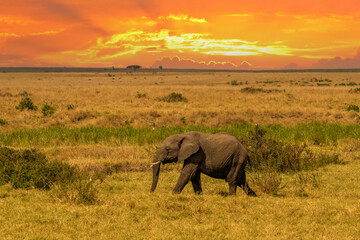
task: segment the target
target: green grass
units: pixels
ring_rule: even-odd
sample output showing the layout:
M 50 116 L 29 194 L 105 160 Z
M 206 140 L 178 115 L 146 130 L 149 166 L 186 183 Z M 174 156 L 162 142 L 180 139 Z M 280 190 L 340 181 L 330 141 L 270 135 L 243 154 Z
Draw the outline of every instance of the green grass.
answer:
M 128 127 L 116 128 L 94 127 L 81 127 L 77 128 L 67 127 L 53 127 L 33 129 L 26 129 L 0 132 L 0 145 L 18 147 L 26 147 L 28 148 L 40 146 L 44 147 L 49 146 L 59 146 L 63 145 L 72 146 L 91 144 L 101 144 L 115 146 L 119 145 L 125 142 L 138 145 L 153 144 L 159 144 L 167 137 L 171 135 L 191 131 L 199 131 L 208 133 L 227 132 L 231 133 L 240 138 L 246 136 L 250 130 L 254 130 L 255 126 L 247 123 L 240 123 L 222 127 L 188 126 L 167 127 L 154 129 L 148 128 L 138 128 Z M 306 142 L 310 144 L 321 145 L 334 145 L 341 139 L 360 139 L 360 124 L 354 124 L 343 125 L 339 124 L 328 124 L 313 122 L 315 123 L 299 124 L 294 126 L 270 125 L 262 127 L 268 132 L 266 136 L 280 141 L 289 142 Z

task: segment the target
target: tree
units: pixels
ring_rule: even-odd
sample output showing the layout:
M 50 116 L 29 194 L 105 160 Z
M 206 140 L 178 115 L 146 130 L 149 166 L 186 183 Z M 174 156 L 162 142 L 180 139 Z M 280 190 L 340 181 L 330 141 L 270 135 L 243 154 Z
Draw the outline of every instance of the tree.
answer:
M 139 65 L 130 65 L 125 68 L 127 69 L 132 70 L 136 71 L 135 70 L 143 68 Z

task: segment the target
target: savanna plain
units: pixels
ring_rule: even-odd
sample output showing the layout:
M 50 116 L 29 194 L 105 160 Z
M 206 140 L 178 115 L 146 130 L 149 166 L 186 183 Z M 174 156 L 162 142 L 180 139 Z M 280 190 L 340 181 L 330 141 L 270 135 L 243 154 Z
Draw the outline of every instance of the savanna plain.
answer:
M 360 239 L 360 114 L 360 72 L 354 72 L 123 72 L 109 69 L 109 72 L 50 72 L 0 73 L 0 239 Z M 171 193 L 179 175 L 181 164 L 163 165 L 156 191 L 151 194 L 152 173 L 150 165 L 157 148 L 167 136 L 188 131 L 200 131 L 209 133 L 228 132 L 238 137 L 248 150 L 257 178 L 249 167 L 246 175 L 250 185 L 259 197 L 249 197 L 239 188 L 235 196 L 228 196 L 228 184 L 223 180 L 215 179 L 202 175 L 203 194 L 195 196 L 190 182 L 179 196 Z

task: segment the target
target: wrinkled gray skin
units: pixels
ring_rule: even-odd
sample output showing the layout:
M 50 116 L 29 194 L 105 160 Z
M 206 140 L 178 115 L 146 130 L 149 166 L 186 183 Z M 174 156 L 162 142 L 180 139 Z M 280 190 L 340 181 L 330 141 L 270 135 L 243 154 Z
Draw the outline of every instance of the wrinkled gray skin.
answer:
M 235 136 L 227 133 L 209 134 L 198 132 L 189 132 L 187 133 L 174 135 L 166 138 L 156 153 L 153 163 L 158 163 L 153 165 L 153 181 L 151 191 L 152 193 L 156 188 L 160 171 L 160 165 L 175 162 L 183 162 L 184 164 L 180 176 L 176 185 L 173 190 L 173 193 L 180 193 L 188 182 L 191 181 L 196 194 L 201 194 L 202 190 L 200 178 L 200 174 L 203 173 L 214 178 L 225 179 L 229 186 L 229 194 L 232 195 L 236 193 L 237 186 L 239 186 L 250 196 L 256 196 L 255 192 L 249 187 L 247 183 L 244 169 L 249 158 L 246 150 Z

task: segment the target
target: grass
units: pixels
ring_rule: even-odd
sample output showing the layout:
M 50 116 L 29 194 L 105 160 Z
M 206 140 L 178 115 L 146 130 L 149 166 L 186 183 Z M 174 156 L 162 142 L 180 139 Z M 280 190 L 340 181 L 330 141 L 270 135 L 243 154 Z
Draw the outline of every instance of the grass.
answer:
M 246 239 L 317 239 L 326 238 L 357 239 L 359 235 L 359 220 L 360 210 L 358 204 L 360 188 L 353 180 L 358 178 L 359 161 L 354 161 L 350 164 L 341 166 L 330 166 L 320 172 L 324 186 L 315 189 L 311 184 L 302 184 L 302 194 L 299 194 L 299 184 L 293 180 L 289 180 L 280 197 L 261 194 L 259 198 L 251 198 L 244 195 L 241 191 L 235 196 L 227 196 L 222 193 L 228 190 L 225 182 L 203 176 L 204 194 L 200 196 L 194 195 L 190 185 L 186 186 L 182 195 L 174 195 L 170 193 L 179 175 L 177 171 L 166 172 L 161 175 L 158 188 L 153 195 L 148 192 L 151 181 L 151 173 L 121 173 L 107 180 L 99 194 L 102 200 L 100 204 L 89 206 L 76 206 L 54 202 L 48 195 L 38 190 L 25 191 L 9 189 L 6 185 L 0 188 L 1 200 L 0 214 L 4 220 L 0 234 L 1 238 L 21 239 L 28 238 L 42 238 L 45 231 L 48 238 L 64 239 L 69 238 L 124 239 L 194 239 L 198 238 L 207 239 L 236 239 L 240 236 Z M 337 179 L 344 175 L 348 177 L 341 182 Z
M 218 72 L 160 73 L 135 72 L 129 75 L 112 71 L 111 78 L 105 73 L 1 73 L 0 83 L 1 117 L 6 123 L 0 125 L 0 146 L 22 151 L 33 148 L 43 153 L 49 161 L 61 161 L 90 176 L 101 178 L 92 185 L 88 178 L 65 187 L 55 183 L 47 192 L 30 186 L 27 190 L 13 188 L 10 183 L 0 185 L 0 239 L 224 239 L 360 239 L 359 179 L 360 170 L 360 130 L 358 112 L 345 110 L 359 101 L 356 89 L 360 73 L 353 72 L 341 73 L 312 72 L 290 73 L 225 73 Z M 157 147 L 167 136 L 188 131 L 200 131 L 209 133 L 230 132 L 245 141 L 256 128 L 257 123 L 264 129 L 266 139 L 260 160 L 265 161 L 264 157 L 296 159 L 295 152 L 300 152 L 305 160 L 309 153 L 295 147 L 304 146 L 310 150 L 316 166 L 290 171 L 269 171 L 260 168 L 255 169 L 260 181 L 255 179 L 251 171 L 247 173 L 249 184 L 260 197 L 256 198 L 247 197 L 240 188 L 236 196 L 228 196 L 227 182 L 202 175 L 203 194 L 198 196 L 193 193 L 190 183 L 179 196 L 170 194 L 179 176 L 180 163 L 162 166 L 158 187 L 153 195 L 149 193 L 152 177 L 149 165 Z M 15 108 L 24 97 L 31 97 L 33 104 L 51 103 L 57 109 L 46 116 L 40 111 L 20 111 Z M 157 101 L 170 93 L 184 93 L 188 101 L 176 102 Z M 250 89 L 262 89 L 252 94 L 241 92 L 241 88 L 228 83 L 243 84 Z M 95 199 L 91 205 L 85 204 L 90 199 Z M 332 85 L 318 87 L 317 83 Z
M 164 127 L 184 125 L 182 117 L 186 118 L 186 124 L 193 125 L 202 125 L 213 127 L 239 123 L 243 121 L 255 124 L 267 125 L 271 124 L 294 125 L 313 121 L 344 124 L 358 124 L 359 120 L 355 112 L 345 110 L 350 105 L 355 104 L 358 100 L 357 94 L 348 94 L 354 87 L 346 84 L 354 83 L 359 84 L 359 73 L 232 73 L 229 78 L 226 73 L 200 73 L 192 72 L 179 74 L 170 72 L 154 74 L 143 72 L 137 72 L 130 75 L 114 72 L 116 81 L 103 73 L 1 73 L 0 84 L 0 98 L 3 103 L 0 107 L 1 117 L 9 122 L 3 129 L 33 128 L 53 126 L 67 126 L 72 127 L 95 126 L 109 127 L 130 126 L 137 128 L 145 127 Z M 44 102 L 57 106 L 55 113 L 49 117 L 43 118 L 41 111 L 20 111 L 15 108 L 25 96 L 31 98 L 33 105 L 41 107 Z M 312 79 L 332 79 L 331 86 L 318 87 Z M 262 89 L 258 93 L 250 94 L 240 90 L 246 86 L 249 90 Z M 235 80 L 246 84 L 242 87 L 237 87 L 227 83 Z M 186 96 L 187 102 L 177 102 L 157 101 L 168 97 L 171 100 L 183 100 Z M 176 95 L 170 98 L 171 93 L 182 94 L 182 99 Z M 155 111 L 158 113 L 155 118 L 151 113 Z M 343 82 L 344 86 L 334 86 Z M 85 112 L 87 117 L 83 117 Z
M 7 146 L 20 147 L 59 146 L 76 146 L 85 144 L 101 144 L 109 146 L 118 146 L 125 143 L 140 145 L 153 144 L 157 144 L 163 141 L 167 137 L 171 135 L 191 131 L 199 131 L 209 133 L 228 132 L 240 138 L 246 135 L 249 131 L 254 129 L 256 126 L 246 123 L 228 125 L 223 127 L 189 126 L 190 125 L 158 128 L 153 129 L 145 127 L 141 128 L 125 127 L 117 128 L 95 127 L 82 127 L 78 128 L 70 127 L 54 127 L 31 129 L 22 129 L 0 133 L 0 144 Z M 340 125 L 342 124 L 330 124 L 314 122 L 307 124 L 300 124 L 293 126 L 271 125 L 264 126 L 268 136 L 283 142 L 291 142 L 295 143 L 304 142 L 317 145 L 336 145 L 338 141 L 345 138 L 350 139 L 360 139 L 360 125 L 356 124 Z

